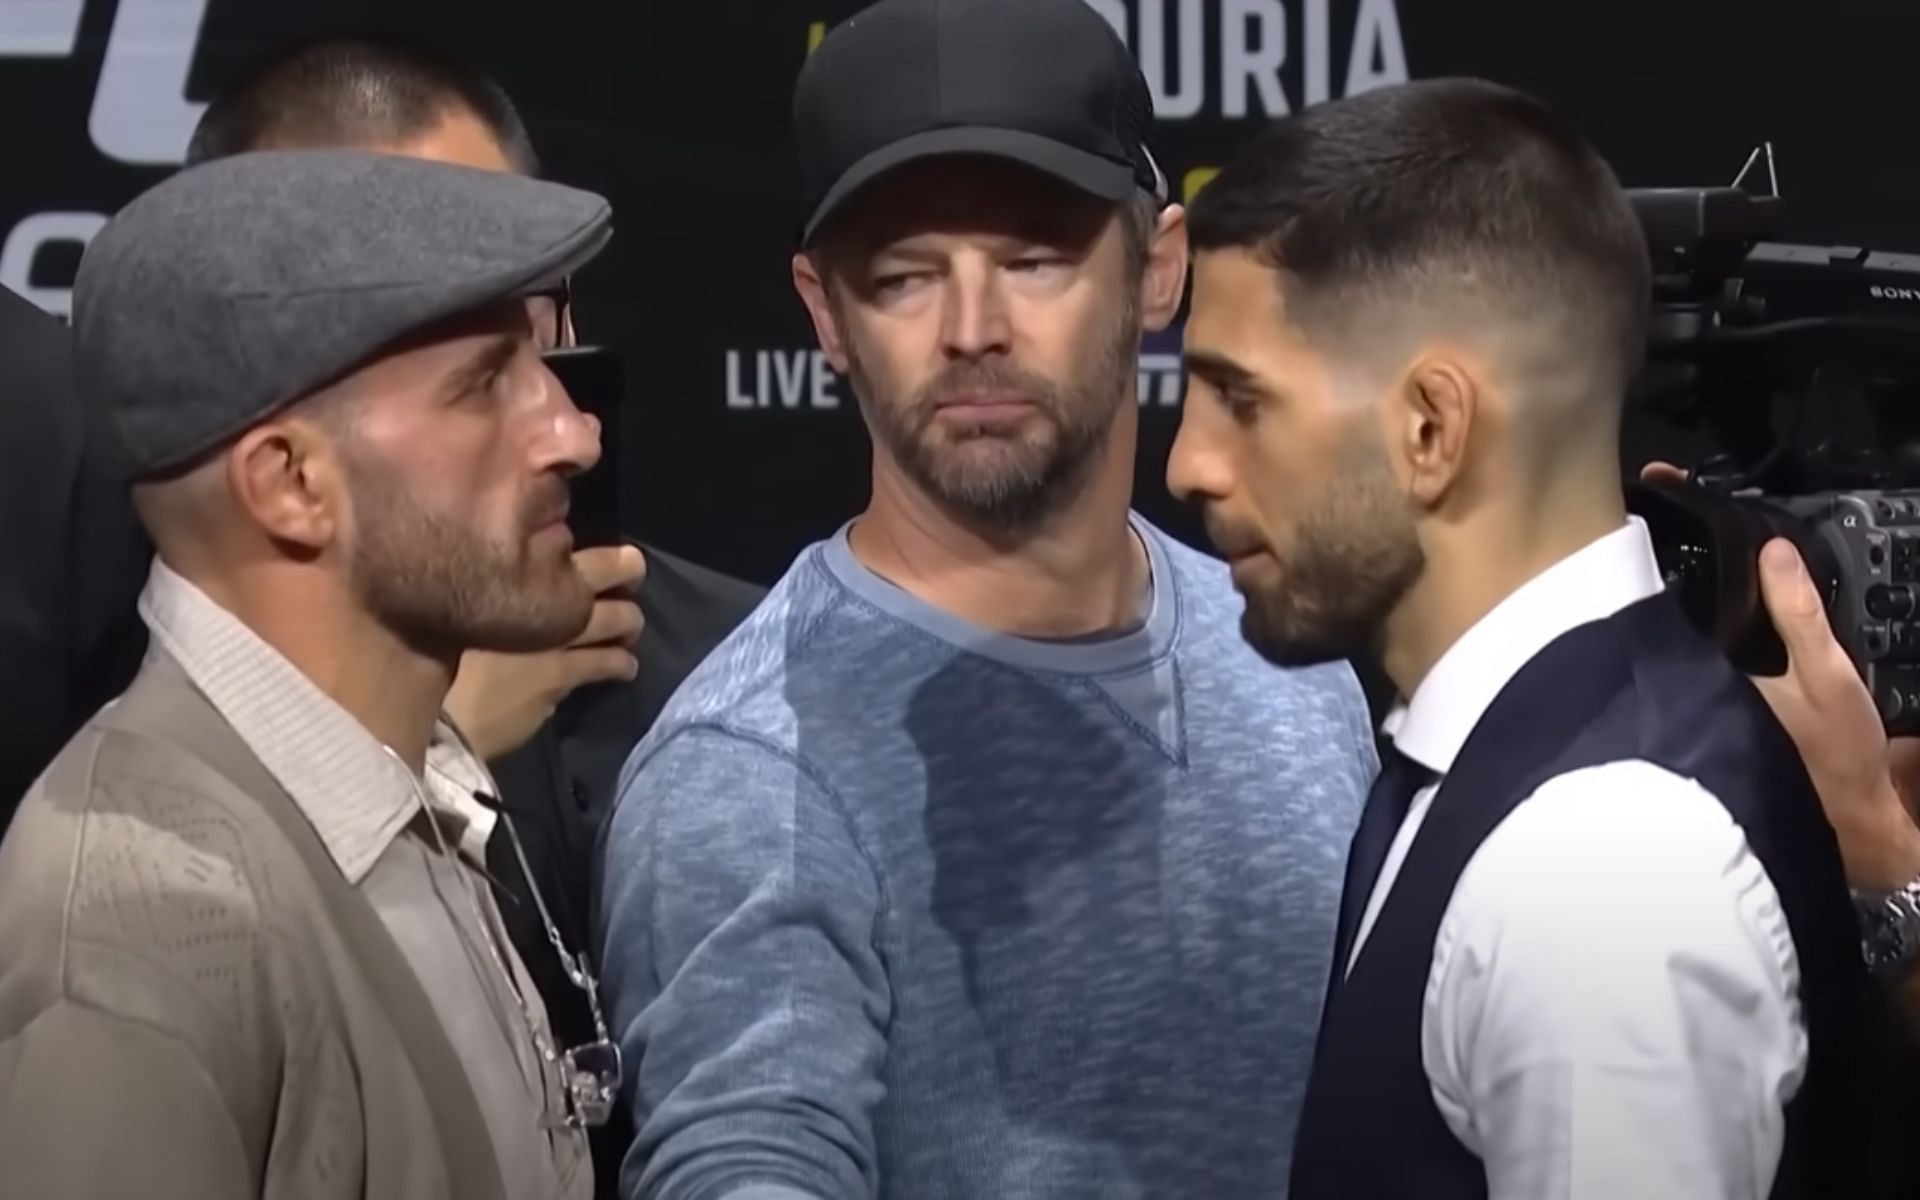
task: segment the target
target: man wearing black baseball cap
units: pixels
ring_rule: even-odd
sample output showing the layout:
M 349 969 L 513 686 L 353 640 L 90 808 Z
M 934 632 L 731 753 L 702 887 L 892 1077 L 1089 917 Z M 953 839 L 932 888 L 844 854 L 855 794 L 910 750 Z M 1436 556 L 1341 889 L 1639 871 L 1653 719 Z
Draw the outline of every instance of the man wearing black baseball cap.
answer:
M 484 868 L 495 788 L 471 749 L 439 714 L 464 650 L 528 651 L 564 644 L 586 625 L 594 596 L 571 560 L 566 478 L 597 461 L 598 436 L 541 360 L 556 327 L 551 288 L 596 256 L 612 234 L 607 202 L 589 193 L 498 172 L 362 151 L 279 151 L 238 156 L 184 171 L 131 202 L 91 243 L 75 287 L 75 345 L 82 399 L 105 412 L 133 474 L 135 505 L 158 553 L 140 608 L 153 646 L 131 689 L 83 728 L 27 794 L 0 848 L 0 1152 L 10 1188 L 39 1197 L 591 1196 L 586 1128 L 604 1119 L 620 1070 L 613 1047 L 559 1044 L 526 968 L 503 931 Z
M 600 905 L 611 1024 L 627 1055 L 639 1136 L 622 1169 L 626 1197 L 776 1200 L 1196 1197 L 1269 1200 L 1282 1193 L 1329 960 L 1346 844 L 1375 766 L 1366 704 L 1345 665 L 1280 670 L 1246 646 L 1227 569 L 1132 515 L 1139 340 L 1175 317 L 1186 276 L 1186 227 L 1145 144 L 1151 101 L 1126 48 L 1083 0 L 883 0 L 829 34 L 800 74 L 794 117 L 807 194 L 793 276 L 828 356 L 851 380 L 873 442 L 872 502 L 847 528 L 805 552 L 756 613 L 686 682 L 629 761 L 608 836 Z

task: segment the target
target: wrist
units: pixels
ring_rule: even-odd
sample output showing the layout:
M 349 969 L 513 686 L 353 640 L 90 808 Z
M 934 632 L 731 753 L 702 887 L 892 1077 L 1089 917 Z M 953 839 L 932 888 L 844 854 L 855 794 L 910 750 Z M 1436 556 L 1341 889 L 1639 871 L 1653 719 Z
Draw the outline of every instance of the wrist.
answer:
M 1888 780 L 1882 795 L 1872 808 L 1873 817 L 1861 823 L 1851 835 L 1842 837 L 1842 848 L 1852 886 L 1859 890 L 1884 894 L 1898 890 L 1920 877 L 1920 830 L 1903 805 Z

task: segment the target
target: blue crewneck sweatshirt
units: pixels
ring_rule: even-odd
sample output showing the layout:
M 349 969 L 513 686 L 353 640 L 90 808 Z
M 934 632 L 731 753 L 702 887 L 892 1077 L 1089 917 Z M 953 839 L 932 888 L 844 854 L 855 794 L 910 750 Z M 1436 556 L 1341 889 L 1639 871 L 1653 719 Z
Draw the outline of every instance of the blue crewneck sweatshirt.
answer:
M 639 1134 L 622 1174 L 622 1195 L 650 1200 L 1169 1200 L 1275 1200 L 1283 1194 L 1330 958 L 1346 848 L 1376 765 L 1365 699 L 1345 664 L 1282 671 L 1245 646 L 1226 568 L 1134 517 L 1154 580 L 1144 624 L 1111 639 L 1051 641 L 1005 637 L 941 612 L 862 567 L 841 534 L 804 552 L 758 610 L 687 680 L 627 763 L 608 833 L 599 908 L 610 1018 L 624 1050 Z

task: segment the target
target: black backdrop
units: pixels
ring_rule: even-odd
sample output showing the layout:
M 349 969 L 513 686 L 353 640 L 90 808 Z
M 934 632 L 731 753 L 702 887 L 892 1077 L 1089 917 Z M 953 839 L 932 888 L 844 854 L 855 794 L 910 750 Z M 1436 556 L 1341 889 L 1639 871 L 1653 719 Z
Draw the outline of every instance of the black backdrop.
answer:
M 519 101 L 552 176 L 609 194 L 618 212 L 615 246 L 579 283 L 582 335 L 620 347 L 630 359 L 631 407 L 620 458 L 629 528 L 666 547 L 753 579 L 771 580 L 800 546 L 851 514 L 864 499 L 866 446 L 851 396 L 819 361 L 786 273 L 795 210 L 786 136 L 788 90 L 817 30 L 859 8 L 859 0 L 554 0 L 486 6 L 466 0 L 0 0 L 0 103 L 9 114 L 0 191 L 0 281 L 61 312 L 83 239 L 104 215 L 175 167 L 200 103 L 267 47 L 290 35 L 344 26 L 398 29 L 436 37 L 495 73 Z M 1472 73 L 1531 88 L 1581 121 L 1630 185 L 1728 183 L 1757 141 L 1774 142 L 1794 239 L 1920 251 L 1920 162 L 1907 146 L 1910 47 L 1920 43 L 1920 6 L 1901 0 L 1623 0 L 1575 4 L 1514 0 L 1088 0 L 1124 30 L 1163 101 L 1156 148 L 1176 183 L 1220 160 L 1252 120 L 1384 79 Z M 1176 334 L 1149 345 L 1138 500 L 1142 509 L 1188 537 L 1194 528 L 1168 499 L 1160 479 L 1177 412 Z M 1663 432 L 1643 423 L 1629 437 L 1630 458 L 1663 443 Z

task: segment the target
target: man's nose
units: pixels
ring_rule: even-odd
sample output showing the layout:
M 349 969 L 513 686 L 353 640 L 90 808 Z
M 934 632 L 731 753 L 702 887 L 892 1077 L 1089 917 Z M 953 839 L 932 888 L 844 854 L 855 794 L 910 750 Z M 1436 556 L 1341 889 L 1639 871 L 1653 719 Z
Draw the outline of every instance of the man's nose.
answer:
M 569 406 L 567 412 L 556 414 L 553 419 L 553 441 L 557 448 L 556 455 L 557 464 L 582 472 L 592 469 L 601 459 L 604 449 L 601 439 L 601 424 L 597 418 Z
M 1227 494 L 1232 485 L 1232 471 L 1225 455 L 1221 453 L 1203 427 L 1203 421 L 1196 416 L 1191 401 L 1183 409 L 1182 418 L 1169 453 L 1166 475 L 1167 488 L 1176 499 L 1188 503 L 1221 497 Z
M 1167 451 L 1167 492 L 1173 493 L 1173 498 L 1188 504 L 1198 497 L 1202 475 L 1202 450 L 1191 420 L 1183 415 L 1179 429 L 1173 436 L 1173 447 Z
M 1000 274 L 996 265 L 982 256 L 953 263 L 947 280 L 942 335 L 944 349 L 950 357 L 971 359 L 1011 351 L 1012 328 Z
M 536 466 L 541 470 L 557 470 L 568 474 L 587 471 L 596 465 L 602 456 L 601 423 L 597 417 L 578 408 L 565 388 L 543 363 L 541 369 L 547 391 L 546 401 L 538 418 L 543 424 L 536 439 L 538 460 Z

